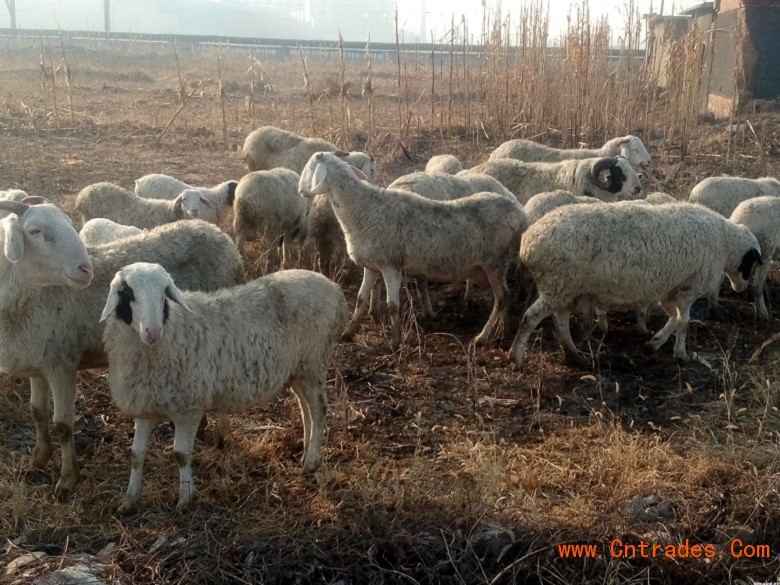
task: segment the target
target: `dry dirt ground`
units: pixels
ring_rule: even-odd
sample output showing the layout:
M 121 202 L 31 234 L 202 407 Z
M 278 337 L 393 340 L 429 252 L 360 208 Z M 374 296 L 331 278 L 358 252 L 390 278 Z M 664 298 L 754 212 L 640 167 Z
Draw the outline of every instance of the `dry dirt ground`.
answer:
M 780 580 L 780 414 L 777 409 L 778 361 L 772 345 L 752 364 L 748 359 L 778 327 L 757 328 L 750 299 L 728 293 L 721 318 L 707 319 L 703 305 L 697 305 L 688 345 L 709 363 L 675 364 L 668 344 L 652 357 L 643 356 L 631 314 L 613 316 L 605 338 L 576 324 L 575 338 L 592 365 L 584 370 L 566 366 L 549 324 L 535 337 L 523 372 L 513 371 L 506 354 L 511 334 L 497 347 L 475 349 L 468 344 L 490 313 L 490 293 L 481 290 L 475 303 L 464 307 L 457 287 L 441 286 L 434 291 L 435 319 L 418 322 L 408 309 L 402 350 L 391 353 L 385 320 L 367 322 L 354 342 L 337 344 L 331 377 L 329 423 L 323 466 L 312 481 L 298 475 L 302 432 L 296 405 L 289 397 L 234 417 L 231 439 L 223 451 L 199 440 L 194 457 L 199 502 L 194 512 L 176 515 L 177 471 L 171 452 L 172 430 L 166 423 L 156 431 L 148 459 L 142 512 L 124 520 L 114 515 L 127 482 L 132 425 L 111 403 L 104 371 L 83 372 L 79 379 L 75 436 L 82 475 L 73 499 L 59 503 L 52 494 L 59 464 L 56 453 L 47 472 L 27 471 L 34 434 L 27 381 L 0 375 L 0 568 L 29 551 L 44 551 L 48 555 L 0 578 L 3 583 L 29 582 L 84 555 L 95 555 L 100 577 L 126 583 L 708 583 Z M 131 189 L 135 177 L 162 171 L 194 183 L 211 184 L 244 174 L 238 148 L 252 127 L 243 61 L 223 63 L 226 82 L 225 137 L 219 94 L 209 82 L 160 139 L 178 104 L 178 76 L 169 50 L 157 65 L 159 55 L 101 54 L 85 48 L 67 47 L 72 70 L 70 100 L 63 80 L 58 81 L 55 117 L 49 78 L 43 87 L 37 47 L 9 46 L 0 53 L 0 188 L 18 187 L 51 198 L 69 212 L 80 188 L 105 179 Z M 345 134 L 340 100 L 325 98 L 312 104 L 300 88 L 300 64 L 290 59 L 265 64 L 276 87 L 258 95 L 254 124 L 273 124 L 304 133 L 314 124 L 324 137 L 362 147 L 367 140 L 381 167 L 381 184 L 422 165 L 432 153 L 455 152 L 468 164 L 483 161 L 492 142 L 476 148 L 466 132 L 423 128 L 409 133 L 403 154 L 394 133 L 392 89 L 375 93 L 377 118 L 374 134 L 365 131 L 365 101 L 354 93 L 349 103 L 352 129 Z M 643 133 L 655 160 L 646 184 L 682 197 L 702 178 L 721 172 L 780 176 L 779 123 L 777 115 L 747 113 L 732 132 L 727 122 L 702 123 L 685 162 L 659 128 Z M 654 558 L 617 558 L 608 551 L 615 538 L 625 543 L 713 545 L 715 558 L 657 554 Z M 598 543 L 600 555 L 587 559 L 563 559 L 558 544 Z M 215 75 L 216 62 L 182 61 L 184 81 Z M 772 548 L 768 558 L 733 557 L 732 539 Z M 359 280 L 355 272 L 341 276 L 349 304 L 353 304 Z M 255 246 L 246 264 L 255 277 L 262 263 Z M 664 317 L 654 314 L 649 328 L 659 328 Z M 411 284 L 405 305 L 417 299 Z

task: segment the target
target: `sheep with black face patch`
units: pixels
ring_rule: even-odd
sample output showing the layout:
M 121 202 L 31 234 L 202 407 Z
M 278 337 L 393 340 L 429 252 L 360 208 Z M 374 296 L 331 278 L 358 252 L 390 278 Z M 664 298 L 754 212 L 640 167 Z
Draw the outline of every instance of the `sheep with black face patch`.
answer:
M 391 316 L 391 346 L 396 349 L 401 343 L 400 300 L 400 287 L 403 274 L 443 282 L 457 282 L 468 280 L 490 287 L 494 295 L 493 311 L 483 329 L 474 341 L 485 344 L 495 334 L 504 311 L 507 293 L 506 272 L 517 249 L 525 224 L 523 209 L 513 198 L 493 193 L 481 193 L 451 201 L 434 201 L 408 191 L 383 189 L 360 180 L 351 166 L 332 153 L 322 152 L 314 155 L 303 170 L 299 184 L 299 192 L 307 198 L 321 193 L 327 196 L 344 231 L 349 256 L 365 270 L 353 318 L 344 333 L 346 339 L 351 338 L 358 330 L 368 307 L 370 293 L 381 274 L 387 289 L 387 300 Z
M 558 149 L 533 141 L 522 139 L 511 140 L 503 143 L 492 152 L 489 158 L 493 160 L 507 158 L 530 162 L 553 162 L 565 160 L 621 156 L 627 159 L 629 163 L 636 170 L 651 163 L 651 158 L 641 139 L 632 135 L 628 135 L 611 139 L 598 149 Z
M 238 182 L 234 180 L 229 180 L 212 187 L 198 187 L 190 185 L 173 177 L 162 174 L 148 174 L 136 180 L 134 192 L 138 196 L 145 199 L 174 200 L 180 195 L 186 192 L 195 192 L 198 196 L 193 195 L 186 197 L 183 206 L 185 211 L 189 216 L 213 223 L 219 224 L 226 213 L 232 208 L 235 196 L 235 192 Z
M 0 222 L 0 234 L 5 240 L 4 252 L 0 254 L 0 370 L 10 375 L 30 377 L 32 414 L 36 424 L 36 444 L 33 451 L 32 466 L 44 467 L 53 451 L 49 419 L 49 393 L 53 399 L 53 429 L 59 438 L 62 452 L 62 469 L 56 492 L 63 497 L 74 488 L 79 474 L 73 439 L 73 429 L 77 370 L 105 366 L 101 336 L 102 328 L 98 321 L 111 280 L 118 269 L 127 264 L 141 260 L 152 260 L 165 266 L 177 277 L 184 288 L 209 291 L 243 282 L 244 272 L 240 257 L 230 238 L 213 225 L 197 220 L 166 225 L 107 245 L 86 247 L 67 216 L 53 205 L 31 205 L 6 201 L 0 203 L 0 209 L 11 213 Z
M 568 160 L 557 162 L 523 162 L 512 159 L 501 159 L 489 160 L 468 170 L 458 173 L 458 177 L 479 173 L 487 174 L 495 178 L 518 198 L 522 204 L 526 204 L 533 195 L 559 189 L 568 191 L 577 196 L 587 196 L 610 202 L 628 198 L 637 198 L 641 190 L 639 176 L 624 157 L 594 159 Z
M 232 413 L 278 396 L 288 386 L 299 400 L 303 423 L 303 473 L 312 473 L 318 466 L 325 427 L 326 407 L 326 380 L 334 343 L 347 317 L 347 303 L 339 287 L 320 274 L 301 270 L 280 271 L 240 286 L 211 293 L 180 293 L 170 275 L 158 264 L 138 263 L 122 268 L 113 278 L 101 319 L 106 321 L 104 340 L 109 360 L 109 379 L 112 396 L 119 409 L 135 419 L 131 476 L 120 513 L 134 511 L 140 500 L 143 466 L 150 434 L 158 418 L 168 418 L 175 424 L 174 454 L 179 465 L 180 479 L 178 510 L 191 505 L 195 491 L 191 467 L 191 455 L 198 424 L 205 412 Z
M 569 314 L 583 302 L 602 309 L 643 307 L 659 302 L 669 317 L 667 324 L 645 345 L 649 351 L 656 351 L 672 333 L 676 334 L 674 357 L 682 361 L 688 360 L 685 342 L 691 306 L 697 298 L 708 295 L 718 287 L 725 271 L 735 291 L 743 290 L 755 265 L 761 263 L 761 249 L 755 236 L 744 226 L 738 225 L 703 207 L 684 203 L 655 205 L 623 202 L 609 205 L 573 205 L 561 207 L 545 215 L 525 232 L 520 249 L 520 261 L 531 273 L 538 287 L 539 297 L 525 313 L 511 350 L 516 366 L 521 366 L 530 335 L 544 318 L 553 315 L 559 340 L 568 361 L 580 363 L 581 359 L 569 331 Z

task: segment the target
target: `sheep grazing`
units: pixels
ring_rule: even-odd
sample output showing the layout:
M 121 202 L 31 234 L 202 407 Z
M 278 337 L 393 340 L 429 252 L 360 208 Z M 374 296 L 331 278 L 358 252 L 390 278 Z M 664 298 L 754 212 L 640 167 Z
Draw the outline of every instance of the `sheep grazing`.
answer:
M 559 189 L 568 191 L 577 196 L 588 196 L 609 202 L 627 198 L 636 198 L 641 190 L 640 178 L 624 157 L 591 159 L 569 160 L 558 162 L 523 162 L 512 159 L 498 159 L 490 160 L 458 174 L 459 177 L 480 173 L 490 175 L 498 180 L 524 204 L 535 194 Z
M 146 199 L 139 197 L 133 193 L 113 184 L 104 182 L 87 186 L 77 195 L 75 209 L 79 212 L 84 222 L 97 217 L 106 218 L 123 225 L 129 225 L 144 229 L 152 228 L 157 226 L 187 218 L 184 208 L 184 199 L 190 195 L 181 194 L 173 201 Z M 194 191 L 190 192 L 196 201 L 200 201 L 199 192 Z
M 314 155 L 303 170 L 299 184 L 299 192 L 307 198 L 317 194 L 326 194 L 344 231 L 349 256 L 365 270 L 354 314 L 344 333 L 344 338 L 349 339 L 357 332 L 368 307 L 369 296 L 381 273 L 387 289 L 387 301 L 391 316 L 391 345 L 395 350 L 401 343 L 401 324 L 399 316 L 400 297 L 399 293 L 403 272 L 411 276 L 444 282 L 459 282 L 467 279 L 491 287 L 495 299 L 492 313 L 476 341 L 482 343 L 487 342 L 497 329 L 507 295 L 506 272 L 517 249 L 525 224 L 525 217 L 521 206 L 512 198 L 492 193 L 481 193 L 452 201 L 430 200 L 410 192 L 383 189 L 361 181 L 350 165 L 332 153 L 321 152 Z
M 426 165 L 424 172 L 427 173 L 440 173 L 453 175 L 463 170 L 463 167 L 461 163 L 455 156 L 447 154 L 433 156 Z
M 143 233 L 142 229 L 132 226 L 123 225 L 104 218 L 94 218 L 85 223 L 79 233 L 79 235 L 84 243 L 89 246 L 96 246 L 106 244 L 122 238 L 138 235 Z
M 135 263 L 120 269 L 112 281 L 101 319 L 107 321 L 103 338 L 109 359 L 109 381 L 113 399 L 122 412 L 135 418 L 130 481 L 119 513 L 133 512 L 140 501 L 143 467 L 150 435 L 158 417 L 166 417 L 175 424 L 174 451 L 180 474 L 178 510 L 191 505 L 195 491 L 191 467 L 191 454 L 198 425 L 204 412 L 243 412 L 246 408 L 277 396 L 288 385 L 298 399 L 303 419 L 303 473 L 312 473 L 319 464 L 326 419 L 326 381 L 333 345 L 349 313 L 346 301 L 339 287 L 320 274 L 301 270 L 280 271 L 244 285 L 211 293 L 181 293 L 168 273 L 159 264 Z
M 325 195 L 318 195 L 312 198 L 306 222 L 307 226 L 306 235 L 302 249 L 301 256 L 314 266 L 315 251 L 319 271 L 334 279 L 339 269 L 343 268 L 348 258 L 344 234 L 331 204 Z
M 529 162 L 556 162 L 566 160 L 621 156 L 627 159 L 630 165 L 636 170 L 651 163 L 651 158 L 640 138 L 632 135 L 611 139 L 598 149 L 557 149 L 533 141 L 520 139 L 512 140 L 503 143 L 492 152 L 489 159 L 493 160 L 509 158 Z
M 106 245 L 86 248 L 68 217 L 53 205 L 33 205 L 0 201 L 0 209 L 13 212 L 0 221 L 0 226 L 5 242 L 5 251 L 0 257 L 0 370 L 10 375 L 30 377 L 32 414 L 36 424 L 36 443 L 32 458 L 32 466 L 43 468 L 53 451 L 48 420 L 50 391 L 54 404 L 53 429 L 59 438 L 62 451 L 62 469 L 56 492 L 63 498 L 76 485 L 78 470 L 73 441 L 73 429 L 77 370 L 105 365 L 101 338 L 102 328 L 98 320 L 112 276 L 124 265 L 140 260 L 151 260 L 166 266 L 177 277 L 184 288 L 209 291 L 243 282 L 243 265 L 232 240 L 215 226 L 196 220 L 168 225 Z
M 762 196 L 780 196 L 780 180 L 769 177 L 754 179 L 738 177 L 724 176 L 720 177 L 710 177 L 698 183 L 692 190 L 687 201 L 705 206 L 728 218 L 740 203 L 749 199 Z
M 775 257 L 780 241 L 780 197 L 768 195 L 748 199 L 739 204 L 731 215 L 730 220 L 735 223 L 748 227 L 758 240 L 765 260 L 763 264 L 758 267 L 751 281 L 750 286 L 757 305 L 757 312 L 759 319 L 769 320 L 769 313 L 764 296 L 766 279 L 771 268 L 771 260 Z
M 244 252 L 245 242 L 257 233 L 262 234 L 270 271 L 276 270 L 279 263 L 278 247 L 282 247 L 282 266 L 287 268 L 289 247 L 295 239 L 303 240 L 306 235 L 306 222 L 307 206 L 305 200 L 298 195 L 297 190 L 299 175 L 291 170 L 283 168 L 277 168 L 270 171 L 258 171 L 247 174 L 239 182 L 236 192 L 233 223 L 236 244 L 240 252 Z
M 148 199 L 173 200 L 185 192 L 196 191 L 198 196 L 190 194 L 184 198 L 183 206 L 186 213 L 192 217 L 202 219 L 216 224 L 220 223 L 223 216 L 232 207 L 238 182 L 230 179 L 210 188 L 192 186 L 168 175 L 160 174 L 148 174 L 135 181 L 135 194 L 140 197 Z
M 300 174 L 311 156 L 320 151 L 338 151 L 335 145 L 323 140 L 314 138 L 306 138 L 275 127 L 265 126 L 255 130 L 248 135 L 243 146 L 243 157 L 250 171 L 269 170 L 279 167 L 287 168 Z M 368 181 L 374 183 L 377 178 L 377 171 L 374 158 L 364 152 L 354 151 L 349 153 L 339 152 L 347 162 L 362 171 Z
M 511 350 L 516 366 L 521 367 L 530 335 L 545 317 L 553 316 L 559 340 L 568 361 L 582 363 L 569 331 L 569 314 L 583 302 L 603 309 L 645 307 L 659 301 L 669 317 L 667 323 L 646 345 L 646 350 L 655 351 L 675 332 L 674 357 L 683 361 L 688 359 L 685 342 L 690 309 L 695 299 L 709 294 L 719 286 L 724 270 L 735 290 L 744 290 L 754 265 L 762 263 L 759 242 L 747 227 L 736 224 L 700 206 L 686 204 L 652 205 L 624 202 L 611 205 L 569 205 L 551 212 L 529 227 L 524 235 L 520 249 L 520 261 L 531 273 L 538 287 L 539 297 L 525 313 Z

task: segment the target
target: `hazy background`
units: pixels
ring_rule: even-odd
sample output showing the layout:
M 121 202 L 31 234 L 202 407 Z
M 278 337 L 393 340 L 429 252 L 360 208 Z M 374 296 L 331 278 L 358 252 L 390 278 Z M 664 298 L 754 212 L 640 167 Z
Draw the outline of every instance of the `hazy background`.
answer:
M 478 43 L 483 19 L 483 2 L 479 0 L 111 0 L 111 30 L 119 32 L 161 33 L 287 38 L 336 39 L 340 29 L 346 40 L 363 42 L 370 36 L 374 42 L 393 42 L 395 37 L 394 16 L 396 4 L 405 43 L 416 42 L 424 30 L 421 41 L 430 42 L 432 33 L 436 41 L 444 40 L 454 15 L 456 24 L 460 26 L 463 14 L 467 19 L 470 37 Z M 16 0 L 17 22 L 19 28 L 39 28 L 104 31 L 103 0 Z M 556 0 L 527 2 L 500 0 L 488 0 L 485 5 L 492 13 L 500 7 L 503 15 L 509 14 L 516 18 L 524 6 L 532 3 L 549 9 L 551 41 L 555 41 L 565 29 L 568 15 L 584 4 L 580 1 Z M 591 21 L 606 16 L 616 35 L 622 33 L 629 7 L 628 1 L 616 3 L 612 0 L 589 0 Z M 659 11 L 662 0 L 634 0 L 633 5 L 642 14 Z M 664 0 L 664 14 L 670 14 L 699 2 Z M 0 6 L 0 27 L 10 27 L 10 17 L 4 1 Z

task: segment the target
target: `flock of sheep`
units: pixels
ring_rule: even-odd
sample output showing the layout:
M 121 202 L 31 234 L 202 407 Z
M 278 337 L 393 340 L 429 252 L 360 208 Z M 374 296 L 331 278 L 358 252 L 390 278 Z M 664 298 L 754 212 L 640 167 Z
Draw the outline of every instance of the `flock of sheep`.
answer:
M 120 512 L 135 511 L 140 501 L 143 467 L 151 431 L 160 418 L 175 423 L 174 452 L 180 472 L 179 509 L 191 505 L 195 491 L 191 468 L 192 443 L 206 412 L 218 414 L 218 437 L 228 432 L 227 415 L 273 397 L 289 386 L 299 401 L 304 429 L 303 472 L 313 472 L 318 465 L 325 428 L 327 374 L 335 341 L 356 335 L 382 275 L 391 322 L 391 347 L 401 345 L 400 290 L 404 275 L 416 279 L 425 316 L 433 314 L 427 282 L 463 282 L 493 291 L 493 310 L 474 342 L 487 343 L 496 337 L 508 310 L 508 273 L 516 270 L 518 287 L 535 287 L 537 296 L 523 315 L 510 354 L 519 368 L 534 328 L 551 315 L 567 361 L 582 361 L 569 330 L 570 313 L 595 314 L 605 331 L 607 310 L 637 309 L 639 331 L 646 333 L 646 311 L 659 303 L 669 320 L 645 345 L 654 352 L 675 333 L 674 358 L 687 361 L 686 334 L 691 305 L 699 297 L 717 298 L 724 273 L 738 292 L 751 284 L 760 318 L 770 317 L 762 293 L 780 229 L 780 183 L 776 179 L 710 178 L 695 186 L 687 203 L 657 192 L 642 199 L 638 171 L 651 157 L 638 137 L 615 138 L 597 150 L 558 150 L 526 140 L 512 140 L 498 147 L 486 162 L 467 170 L 449 154 L 432 158 L 424 171 L 397 178 L 388 188 L 378 187 L 375 160 L 363 152 L 342 153 L 329 143 L 266 126 L 249 134 L 242 152 L 250 172 L 239 181 L 226 181 L 211 188 L 195 187 L 161 174 L 138 178 L 134 193 L 109 183 L 90 184 L 77 195 L 75 207 L 84 223 L 80 232 L 57 206 L 17 190 L 0 192 L 0 222 L 4 243 L 0 268 L 0 369 L 9 375 L 29 377 L 36 438 L 31 464 L 44 467 L 53 452 L 51 432 L 61 441 L 62 465 L 56 492 L 65 497 L 78 480 L 73 429 L 77 369 L 108 366 L 111 394 L 119 409 L 135 419 L 130 482 Z M 290 265 L 291 244 L 300 242 L 299 262 L 331 276 L 347 256 L 364 271 L 351 321 L 341 288 L 325 276 L 308 270 L 277 270 Z M 269 256 L 269 274 L 246 284 L 242 254 L 246 241 L 260 236 Z M 217 226 L 232 212 L 234 241 Z M 49 426 L 49 393 L 53 399 L 53 427 Z

